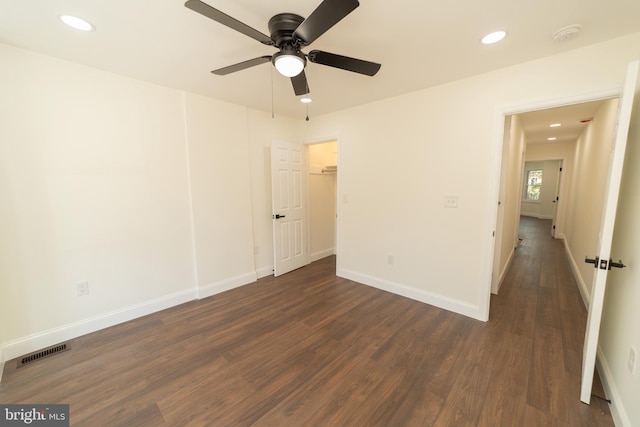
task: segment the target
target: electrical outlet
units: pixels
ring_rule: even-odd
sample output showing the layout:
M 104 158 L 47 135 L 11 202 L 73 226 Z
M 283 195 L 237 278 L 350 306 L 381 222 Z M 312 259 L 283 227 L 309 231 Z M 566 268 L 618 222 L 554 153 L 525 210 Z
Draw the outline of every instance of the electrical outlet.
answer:
M 636 367 L 637 353 L 634 347 L 631 347 L 630 349 L 628 361 L 628 367 L 632 375 L 636 373 Z
M 448 208 L 457 208 L 458 206 L 458 196 L 453 195 L 449 195 L 444 197 L 444 206 Z
M 390 254 L 388 254 L 387 257 L 387 264 L 390 265 L 394 265 L 394 256 Z
M 89 294 L 89 285 L 88 281 L 81 281 L 76 284 L 77 296 L 84 296 Z

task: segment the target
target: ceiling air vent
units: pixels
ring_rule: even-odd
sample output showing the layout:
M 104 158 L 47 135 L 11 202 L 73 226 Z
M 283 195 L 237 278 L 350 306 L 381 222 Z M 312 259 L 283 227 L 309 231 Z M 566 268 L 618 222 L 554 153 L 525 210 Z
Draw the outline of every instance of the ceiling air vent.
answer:
M 17 368 L 27 365 L 47 357 L 66 351 L 70 349 L 70 345 L 66 343 L 62 343 L 28 354 L 19 358 Z

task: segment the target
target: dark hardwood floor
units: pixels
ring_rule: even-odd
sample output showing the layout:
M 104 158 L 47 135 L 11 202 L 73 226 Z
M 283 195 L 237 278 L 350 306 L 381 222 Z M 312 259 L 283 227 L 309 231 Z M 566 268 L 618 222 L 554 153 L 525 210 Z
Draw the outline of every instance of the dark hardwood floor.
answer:
M 492 296 L 490 322 L 480 322 L 335 276 L 335 259 L 330 257 L 276 279 L 272 277 L 213 297 L 190 303 L 72 340 L 72 349 L 16 370 L 14 362 L 7 362 L 0 388 L 0 403 L 70 403 L 71 424 L 79 426 L 433 426 L 613 426 L 607 404 L 594 398 L 590 407 L 579 402 L 581 355 L 586 313 L 560 243 L 549 236 L 549 221 L 522 218 L 521 242 L 499 295 Z M 603 395 L 598 378 L 593 392 Z

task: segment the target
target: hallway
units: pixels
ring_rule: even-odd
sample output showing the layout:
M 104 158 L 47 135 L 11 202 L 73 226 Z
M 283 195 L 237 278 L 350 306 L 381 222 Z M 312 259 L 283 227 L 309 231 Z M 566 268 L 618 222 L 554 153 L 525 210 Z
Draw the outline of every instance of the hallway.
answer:
M 513 358 L 524 350 L 532 356 L 521 366 L 517 363 L 504 363 L 505 369 L 511 369 L 512 381 L 527 389 L 515 391 L 524 394 L 526 418 L 532 425 L 613 425 L 608 405 L 597 398 L 592 398 L 590 406 L 582 404 L 579 400 L 582 352 L 587 313 L 564 251 L 563 241 L 551 238 L 551 221 L 522 216 L 520 222 L 519 237 L 521 241 L 498 295 L 492 295 L 490 318 L 489 324 L 498 331 L 507 331 L 504 339 L 512 340 L 510 346 Z M 592 393 L 598 396 L 605 396 L 597 372 Z

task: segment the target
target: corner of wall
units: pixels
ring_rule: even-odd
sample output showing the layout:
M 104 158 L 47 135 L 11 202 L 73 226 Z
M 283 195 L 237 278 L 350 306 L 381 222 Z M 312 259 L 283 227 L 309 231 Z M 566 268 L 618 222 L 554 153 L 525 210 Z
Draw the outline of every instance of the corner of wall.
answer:
M 350 280 L 388 292 L 408 298 L 481 321 L 488 321 L 482 315 L 480 307 L 458 300 L 426 291 L 409 287 L 405 285 L 366 275 L 346 269 L 339 269 L 336 275 Z
M 251 283 L 255 282 L 257 279 L 257 272 L 252 272 L 233 277 L 219 282 L 198 287 L 198 299 L 202 299 Z

